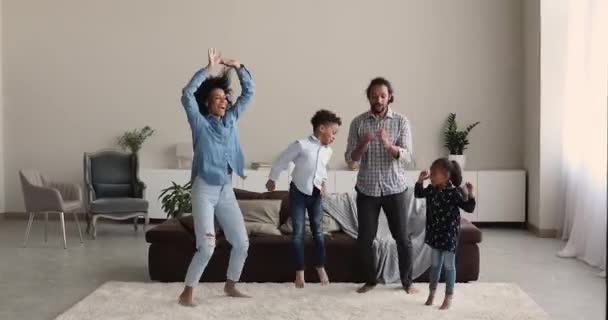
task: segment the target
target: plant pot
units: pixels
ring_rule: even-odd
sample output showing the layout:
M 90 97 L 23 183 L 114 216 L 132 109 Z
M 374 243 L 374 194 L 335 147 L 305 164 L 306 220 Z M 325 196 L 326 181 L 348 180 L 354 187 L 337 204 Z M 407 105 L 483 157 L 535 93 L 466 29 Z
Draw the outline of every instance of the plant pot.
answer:
M 448 156 L 448 160 L 452 161 L 456 161 L 460 166 L 462 170 L 464 170 L 466 161 L 466 155 L 457 155 L 451 154 Z

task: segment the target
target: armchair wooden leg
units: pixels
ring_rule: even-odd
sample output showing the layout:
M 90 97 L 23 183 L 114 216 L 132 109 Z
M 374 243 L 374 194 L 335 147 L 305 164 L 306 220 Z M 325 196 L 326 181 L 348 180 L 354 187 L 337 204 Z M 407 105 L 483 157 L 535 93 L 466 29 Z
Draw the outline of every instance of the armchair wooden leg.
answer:
M 29 218 L 26 230 L 24 242 L 23 247 L 26 247 L 28 242 L 31 229 L 35 213 L 34 212 L 30 212 L 29 214 Z
M 138 217 L 134 217 L 133 220 L 133 226 L 135 231 L 139 230 L 138 229 Z

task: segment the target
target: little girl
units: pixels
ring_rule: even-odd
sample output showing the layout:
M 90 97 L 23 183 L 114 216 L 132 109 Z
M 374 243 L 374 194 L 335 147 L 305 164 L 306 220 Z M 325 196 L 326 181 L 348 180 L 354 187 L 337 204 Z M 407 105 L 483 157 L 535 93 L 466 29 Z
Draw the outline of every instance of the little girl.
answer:
M 442 158 L 434 161 L 430 169 L 430 175 L 426 170 L 421 172 L 415 187 L 415 198 L 426 198 L 426 226 L 425 243 L 432 247 L 432 260 L 430 280 L 430 290 L 426 305 L 432 305 L 435 293 L 440 276 L 442 264 L 445 266 L 446 292 L 445 297 L 440 309 L 448 309 L 451 304 L 456 276 L 455 261 L 455 253 L 457 245 L 460 222 L 460 208 L 470 213 L 474 210 L 476 204 L 473 194 L 473 185 L 466 182 L 467 196 L 460 187 L 462 180 L 462 174 L 461 169 L 457 162 Z M 424 188 L 423 181 L 430 178 L 431 185 Z

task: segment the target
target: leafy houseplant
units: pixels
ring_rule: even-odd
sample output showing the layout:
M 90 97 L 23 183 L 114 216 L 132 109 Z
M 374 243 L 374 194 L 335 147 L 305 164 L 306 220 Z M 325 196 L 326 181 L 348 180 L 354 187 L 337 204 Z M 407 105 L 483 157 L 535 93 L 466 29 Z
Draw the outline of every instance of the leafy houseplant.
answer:
M 480 122 L 478 121 L 474 123 L 469 125 L 462 131 L 458 131 L 458 126 L 456 120 L 456 114 L 450 113 L 446 122 L 446 127 L 444 131 L 444 138 L 445 142 L 444 146 L 450 151 L 449 159 L 454 160 L 459 163 L 462 168 L 464 168 L 466 158 L 463 153 L 467 148 L 469 144 L 468 135 L 474 127 L 476 127 Z
M 118 145 L 125 150 L 129 150 L 135 154 L 140 150 L 142 145 L 147 138 L 151 136 L 155 131 L 148 126 L 143 127 L 145 128 L 140 129 L 136 129 L 129 131 L 125 132 L 122 136 L 118 138 Z
M 162 209 L 166 212 L 168 217 L 178 218 L 182 216 L 186 213 L 191 213 L 192 211 L 191 195 L 190 194 L 192 188 L 191 181 L 182 186 L 172 181 L 172 186 L 162 190 L 159 199 L 161 199 L 162 206 L 161 204 Z

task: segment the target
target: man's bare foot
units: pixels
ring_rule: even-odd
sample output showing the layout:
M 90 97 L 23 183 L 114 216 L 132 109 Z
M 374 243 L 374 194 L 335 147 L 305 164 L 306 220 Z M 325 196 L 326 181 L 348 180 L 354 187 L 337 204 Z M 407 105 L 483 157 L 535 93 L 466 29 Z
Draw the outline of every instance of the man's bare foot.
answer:
M 243 293 L 236 289 L 236 282 L 231 280 L 227 280 L 224 288 L 224 292 L 229 296 L 231 297 L 242 298 L 250 298 L 250 296 Z
M 433 304 L 435 294 L 435 290 L 431 290 L 429 293 L 429 295 L 425 303 L 425 305 L 430 306 Z
M 305 278 L 303 269 L 298 271 L 296 271 L 296 273 L 295 282 L 294 280 L 295 287 L 299 289 L 304 288 L 305 282 Z
M 374 289 L 376 285 L 374 284 L 365 284 L 357 290 L 357 293 L 365 293 Z
M 413 294 L 418 293 L 418 290 L 412 285 L 405 286 L 404 284 L 403 289 L 407 294 Z
M 317 268 L 317 270 L 321 285 L 324 286 L 329 285 L 330 282 L 328 276 L 324 267 L 319 267 L 321 268 Z
M 193 302 L 193 289 L 190 287 L 186 286 L 183 291 L 180 295 L 178 301 L 179 304 L 183 306 L 190 307 L 194 307 L 195 305 Z
M 450 308 L 451 306 L 452 296 L 454 296 L 450 294 L 446 294 L 443 302 L 440 308 L 438 309 L 442 310 L 446 310 Z

